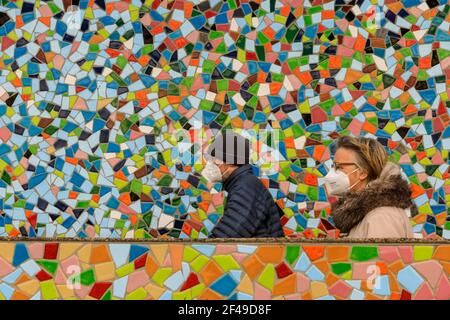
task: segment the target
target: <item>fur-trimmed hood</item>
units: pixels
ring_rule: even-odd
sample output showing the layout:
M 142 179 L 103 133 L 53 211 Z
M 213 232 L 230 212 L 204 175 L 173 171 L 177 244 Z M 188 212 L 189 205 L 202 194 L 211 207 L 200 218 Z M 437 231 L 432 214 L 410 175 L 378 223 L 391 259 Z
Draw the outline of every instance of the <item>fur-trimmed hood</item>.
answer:
M 403 209 L 410 208 L 412 217 L 417 213 L 417 208 L 411 199 L 411 191 L 407 182 L 402 178 L 400 167 L 394 163 L 388 162 L 384 168 L 379 178 L 370 182 L 364 190 L 356 192 L 350 192 L 332 205 L 332 216 L 334 224 L 342 233 L 348 233 L 354 227 L 359 224 L 370 211 L 379 207 L 395 207 Z

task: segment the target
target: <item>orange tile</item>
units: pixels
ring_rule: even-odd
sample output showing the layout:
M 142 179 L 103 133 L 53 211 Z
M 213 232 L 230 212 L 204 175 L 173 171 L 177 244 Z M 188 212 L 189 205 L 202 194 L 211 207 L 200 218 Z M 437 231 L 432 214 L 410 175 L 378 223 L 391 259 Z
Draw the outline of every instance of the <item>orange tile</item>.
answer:
M 323 274 L 328 274 L 330 269 L 330 267 L 328 261 L 324 260 L 316 262 L 313 263 L 318 269 L 322 271 Z
M 156 260 L 149 254 L 148 253 L 147 258 L 145 268 L 146 273 L 150 276 L 148 277 L 152 277 L 157 270 L 158 270 L 159 266 Z
M 184 248 L 182 244 L 169 244 L 169 250 L 171 258 L 172 266 L 175 272 L 176 271 L 181 270 L 182 261 L 183 255 L 183 248 Z
M 404 263 L 400 260 L 398 260 L 390 264 L 389 265 L 389 270 L 390 270 L 395 273 L 398 273 L 398 271 L 404 268 Z
M 258 259 L 256 255 L 252 255 L 243 261 L 242 266 L 245 272 L 246 272 L 250 279 L 254 280 L 260 273 L 264 267 L 264 264 Z
M 198 300 L 223 300 L 224 298 L 220 295 L 212 290 L 208 288 L 206 288 L 202 294 L 198 297 Z
M 389 272 L 388 276 L 389 280 L 390 286 L 391 291 L 396 292 L 400 292 L 401 290 L 401 289 L 398 283 L 396 278 L 392 272 Z
M 287 277 L 281 280 L 276 284 L 275 284 L 271 293 L 275 296 L 280 295 L 284 295 L 294 293 L 296 292 L 296 282 L 297 278 L 296 274 L 292 274 Z
M 220 277 L 223 273 L 223 272 L 219 266 L 212 260 L 211 259 L 199 273 L 202 279 L 203 279 L 203 283 L 207 286 Z
M 16 280 L 15 285 L 17 285 L 30 280 L 31 278 L 25 273 L 23 274 Z
M 329 286 L 330 286 L 340 279 L 339 277 L 331 273 L 329 274 L 328 274 L 325 280 L 326 284 Z
M 369 300 L 382 300 L 384 299 L 380 297 L 373 294 L 369 292 L 366 293 L 366 298 L 364 299 Z
M 400 300 L 401 296 L 400 294 L 396 292 L 392 292 L 390 298 L 388 299 L 393 300 Z
M 386 263 L 382 261 L 378 261 L 380 262 L 376 262 L 376 264 L 379 268 L 380 269 L 380 273 L 381 275 L 385 275 L 388 274 L 388 268 Z
M 446 262 L 442 261 L 441 264 L 443 266 L 444 270 L 446 273 L 446 274 L 450 274 L 450 262 Z
M 272 263 L 276 264 L 280 263 L 283 259 L 284 255 L 284 246 L 280 245 L 261 245 L 263 246 L 259 246 L 257 250 L 255 251 L 255 255 L 264 263 Z
M 306 292 L 306 293 L 302 295 L 302 300 L 312 300 L 312 296 L 310 292 Z
M 309 258 L 313 261 L 318 259 L 324 256 L 324 246 L 304 246 L 303 249 Z
M 90 261 L 91 264 L 101 263 L 106 262 L 110 262 L 111 258 L 107 247 L 105 244 L 101 244 L 93 247 L 91 252 Z
M 326 251 L 328 263 L 329 262 L 347 261 L 349 257 L 349 247 L 345 246 L 326 246 Z
M 10 299 L 13 300 L 29 300 L 30 298 L 29 296 L 19 291 L 15 291 L 13 295 L 12 295 Z
M 433 257 L 433 259 L 441 260 L 446 261 L 450 261 L 450 246 L 446 245 L 439 245 L 435 250 Z

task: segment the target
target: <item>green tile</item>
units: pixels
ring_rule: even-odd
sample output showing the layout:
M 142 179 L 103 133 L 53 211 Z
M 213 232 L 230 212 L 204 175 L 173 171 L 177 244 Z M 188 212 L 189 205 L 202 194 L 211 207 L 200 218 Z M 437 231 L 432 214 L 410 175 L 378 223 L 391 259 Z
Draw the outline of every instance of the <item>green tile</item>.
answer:
M 291 245 L 289 246 L 288 247 L 287 245 L 285 258 L 288 263 L 292 265 L 298 257 L 300 252 L 300 246 L 296 245 Z
M 200 254 L 200 253 L 191 247 L 189 246 L 184 246 L 183 255 L 183 261 L 190 262 Z
M 419 261 L 428 260 L 432 258 L 434 248 L 432 247 L 434 246 L 414 246 L 414 259 L 415 261 Z
M 152 279 L 156 284 L 162 287 L 164 282 L 172 273 L 172 268 L 161 268 L 157 270 L 153 276 Z
M 54 275 L 58 267 L 58 262 L 46 260 L 38 260 L 37 263 L 38 264 L 42 266 L 46 271 L 53 275 Z
M 352 248 L 351 255 L 351 259 L 357 261 L 365 261 L 378 257 L 378 248 L 373 246 L 353 246 Z
M 147 295 L 147 293 L 145 289 L 143 288 L 139 288 L 128 294 L 125 298 L 125 300 L 143 300 Z
M 53 280 L 46 280 L 48 281 L 44 281 L 40 282 L 40 288 L 43 300 L 53 300 L 58 298 L 58 293 L 56 287 L 56 286 Z
M 132 262 L 127 264 L 117 269 L 116 272 L 118 276 L 118 277 L 122 277 L 131 273 L 134 272 L 134 263 Z
M 213 256 L 214 261 L 226 272 L 227 272 L 234 269 L 240 270 L 240 266 L 231 255 L 216 255 L 218 256 Z
M 200 272 L 203 267 L 210 261 L 209 258 L 203 255 L 201 255 L 196 258 L 190 264 L 191 268 L 196 272 Z
M 275 278 L 275 269 L 273 265 L 272 264 L 268 264 L 263 271 L 259 277 L 257 281 L 259 284 L 266 288 L 270 290 L 272 290 Z
M 333 263 L 331 266 L 333 273 L 339 275 L 348 271 L 352 269 L 352 267 L 351 263 Z
M 82 285 L 88 286 L 92 285 L 95 281 L 95 275 L 93 269 L 90 269 L 85 271 L 80 274 L 80 281 Z

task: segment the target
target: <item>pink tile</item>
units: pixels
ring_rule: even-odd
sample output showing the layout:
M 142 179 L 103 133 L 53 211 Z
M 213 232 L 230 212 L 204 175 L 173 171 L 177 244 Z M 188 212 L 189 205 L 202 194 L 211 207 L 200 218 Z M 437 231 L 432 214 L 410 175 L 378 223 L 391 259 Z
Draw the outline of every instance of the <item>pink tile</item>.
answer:
M 55 282 L 57 285 L 66 284 L 67 284 L 67 279 L 62 270 L 60 269 L 62 268 L 58 268 L 56 274 L 55 278 Z
M 413 262 L 413 250 L 412 246 L 400 246 L 399 245 L 398 250 L 403 261 L 403 262 L 407 264 Z
M 433 292 L 427 282 L 424 282 L 413 297 L 412 299 L 415 300 L 432 300 L 434 299 Z
M 217 245 L 216 250 L 216 255 L 220 255 L 232 253 L 237 251 L 237 249 L 236 245 L 227 245 L 219 244 L 221 245 Z
M 163 262 L 162 267 L 172 267 L 172 264 L 170 255 L 168 255 L 165 257 L 164 264 Z
M 65 275 L 67 276 L 71 276 L 77 274 L 81 272 L 80 262 L 78 256 L 74 254 L 61 262 L 61 268 Z
M 28 246 L 28 250 L 30 257 L 36 260 L 37 259 L 42 259 L 44 254 L 44 247 L 45 249 L 44 243 L 33 243 Z
M 0 277 L 2 277 L 8 274 L 9 274 L 15 270 L 15 268 L 7 261 L 0 257 Z
M 285 298 L 287 300 L 302 300 L 301 295 L 301 294 L 296 293 L 294 294 L 286 295 Z
M 81 284 L 74 284 L 74 291 L 75 295 L 81 299 L 83 299 L 89 294 L 91 290 L 91 286 L 85 286 Z
M 224 194 L 225 193 L 222 192 L 212 195 L 212 203 L 213 203 L 215 207 L 224 203 Z
M 378 250 L 379 252 L 379 257 L 383 260 L 390 262 L 392 262 L 398 260 L 400 257 L 398 252 L 397 247 L 391 246 L 379 246 Z
M 1 129 L 0 127 L 0 139 L 5 143 L 10 139 L 11 135 L 12 135 L 10 130 L 6 127 L 2 127 Z
M 240 253 L 233 253 L 232 256 L 236 261 L 239 265 L 240 264 L 247 258 L 248 258 L 248 254 Z
M 143 287 L 149 282 L 149 278 L 145 270 L 141 270 L 133 273 L 129 275 L 127 288 L 127 292 L 131 292 L 135 290 L 140 287 Z
M 349 285 L 341 280 L 337 280 L 329 289 L 329 293 L 337 297 L 344 298 L 344 299 L 348 297 L 352 291 L 353 288 Z
M 424 276 L 431 286 L 433 288 L 435 288 L 443 271 L 443 267 L 436 261 L 434 260 L 430 260 L 428 261 L 420 262 L 412 264 L 413 268 L 419 272 L 422 276 Z
M 271 300 L 271 292 L 257 283 L 255 283 L 255 290 L 254 299 L 257 300 Z
M 436 292 L 436 299 L 441 300 L 449 300 L 450 298 L 450 283 L 446 275 L 443 273 L 441 276 L 440 280 L 439 280 Z
M 305 291 L 309 290 L 310 286 L 310 279 L 302 274 L 301 273 L 297 273 L 297 291 L 301 293 L 305 292 Z
M 373 273 L 373 272 L 370 267 L 376 265 L 374 262 L 355 262 L 354 264 L 353 262 L 352 275 L 352 279 L 357 280 L 367 280 Z
M 355 119 L 353 119 L 349 126 L 348 125 L 347 129 L 356 136 L 359 136 L 363 125 L 363 123 Z

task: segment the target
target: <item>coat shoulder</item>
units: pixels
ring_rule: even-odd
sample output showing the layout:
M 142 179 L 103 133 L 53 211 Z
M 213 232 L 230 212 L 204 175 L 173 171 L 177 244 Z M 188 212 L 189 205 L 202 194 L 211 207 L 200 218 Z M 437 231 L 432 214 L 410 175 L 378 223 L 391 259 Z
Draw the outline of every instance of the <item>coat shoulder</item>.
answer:
M 386 206 L 382 207 L 379 207 L 372 210 L 368 213 L 360 223 L 360 224 L 351 230 L 350 235 L 357 238 L 407 238 L 412 237 L 412 230 L 409 224 L 409 220 L 404 209 L 391 206 Z

